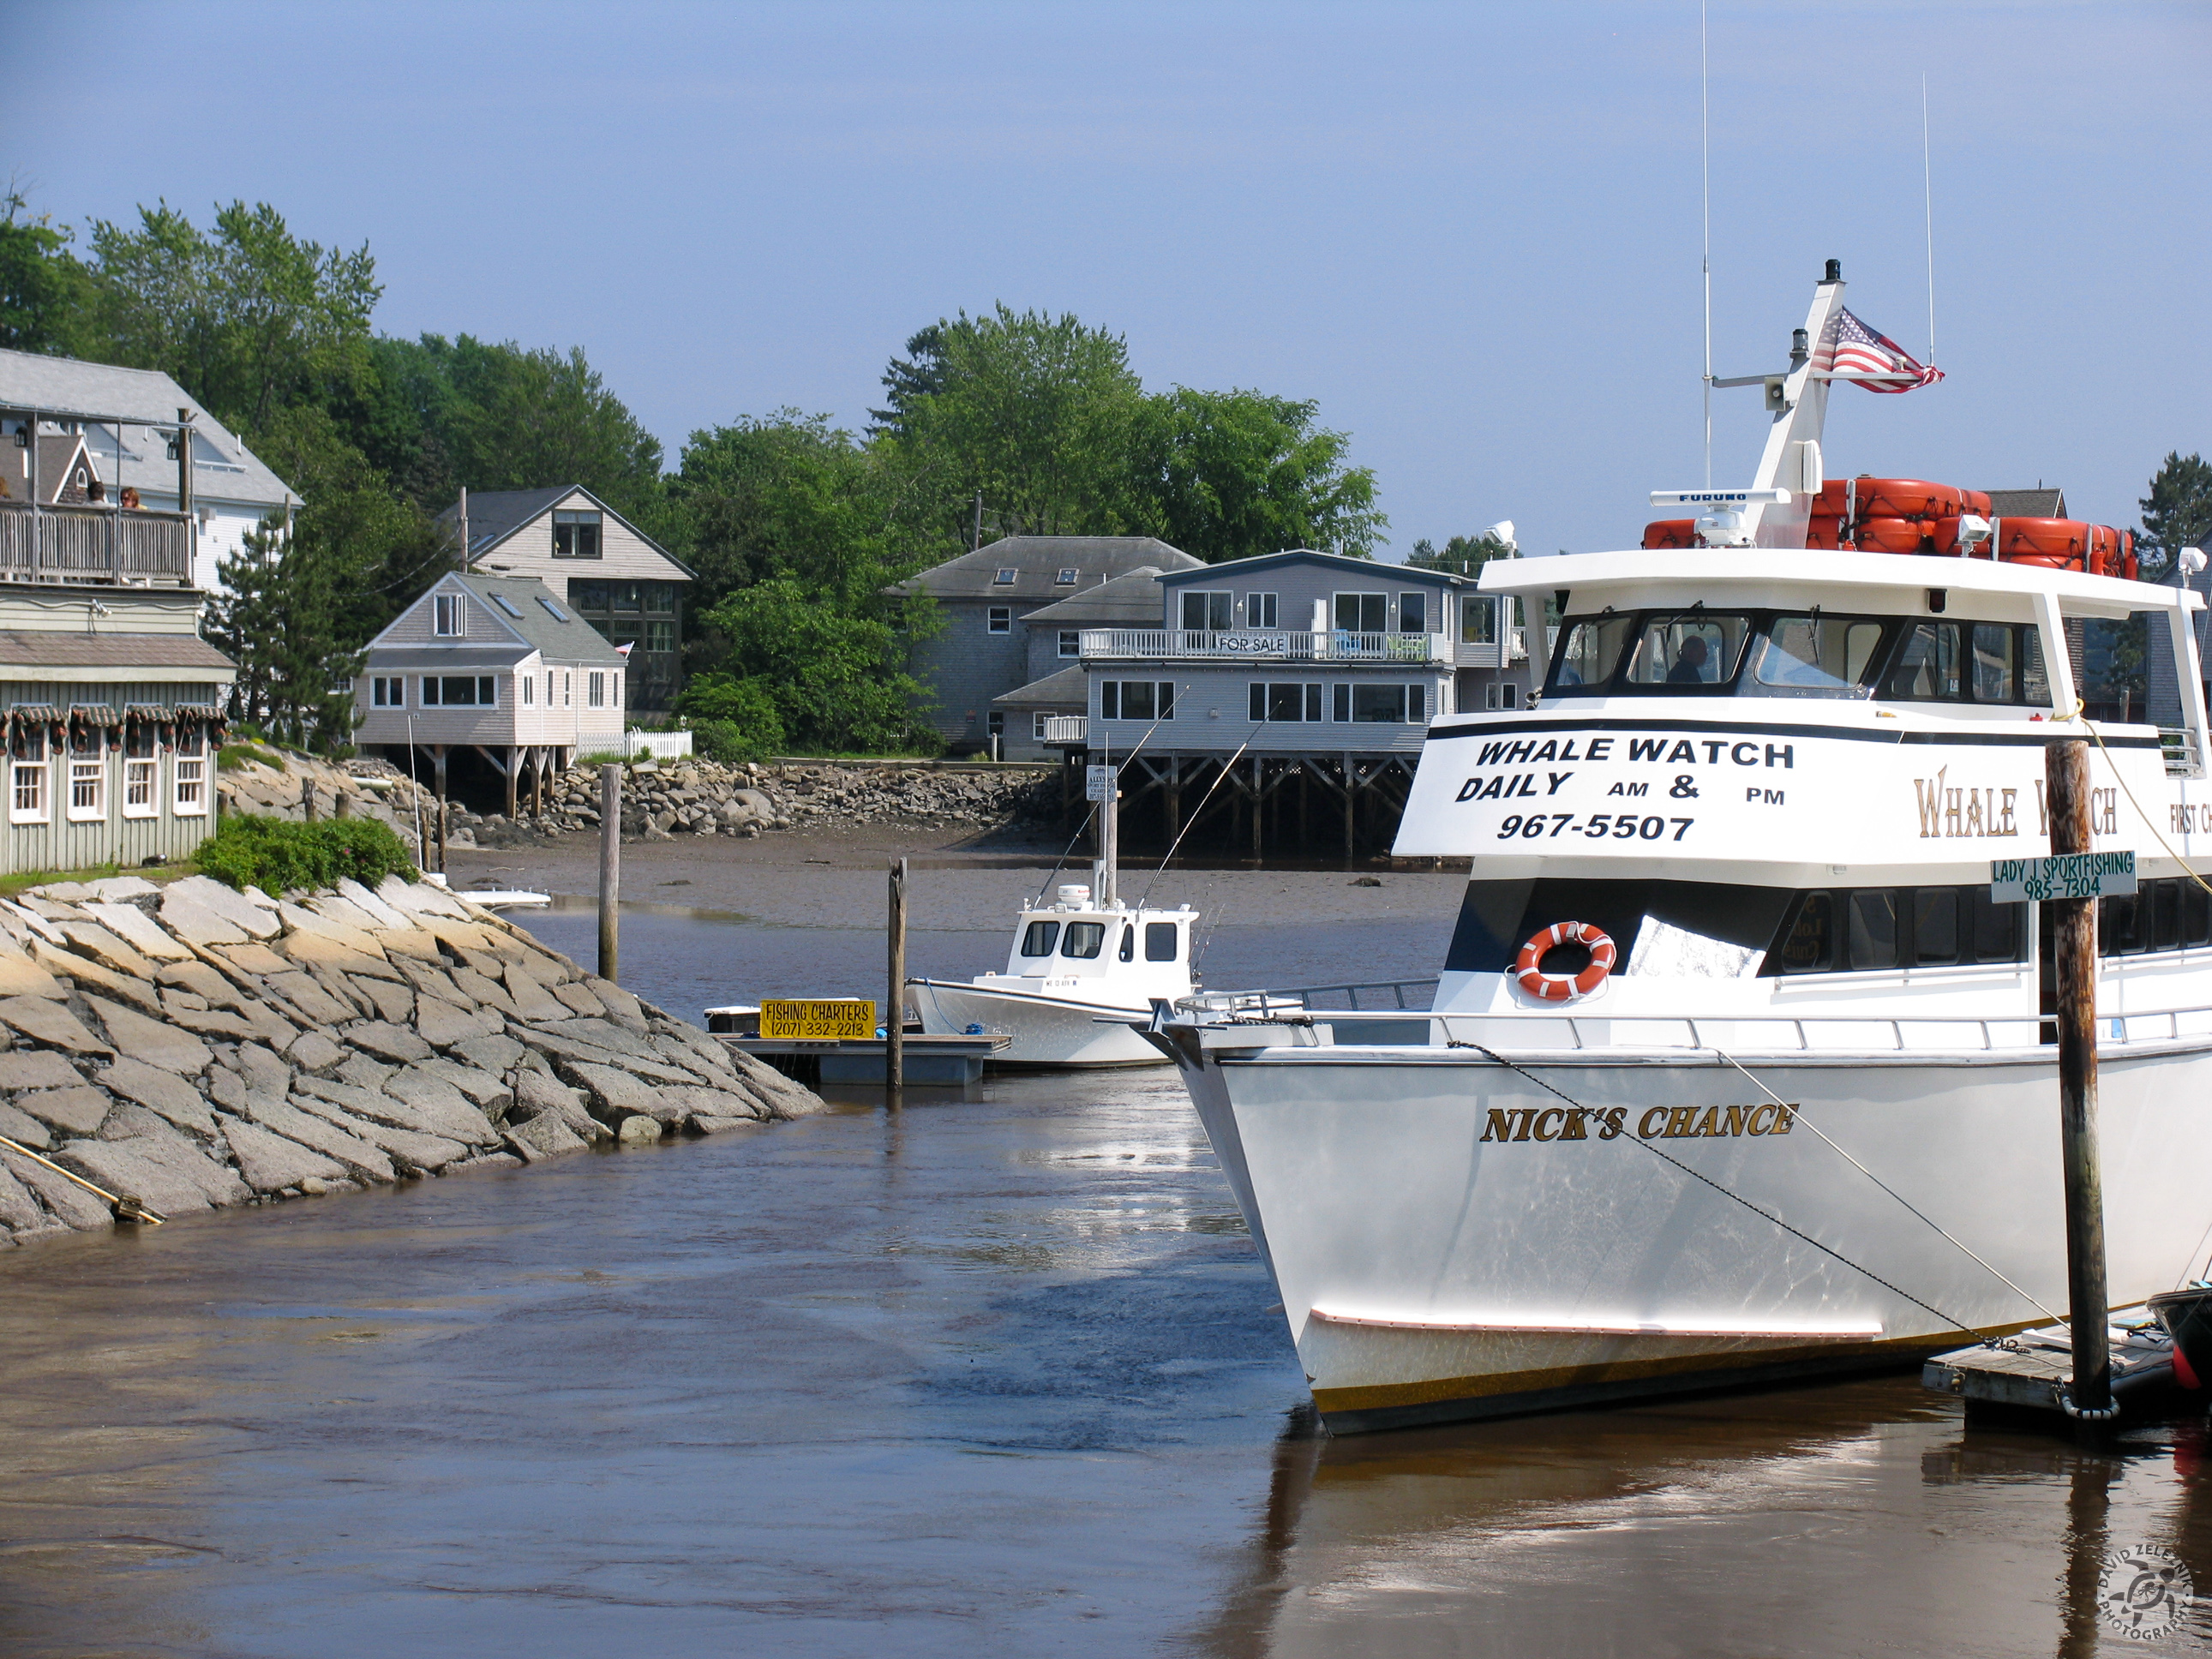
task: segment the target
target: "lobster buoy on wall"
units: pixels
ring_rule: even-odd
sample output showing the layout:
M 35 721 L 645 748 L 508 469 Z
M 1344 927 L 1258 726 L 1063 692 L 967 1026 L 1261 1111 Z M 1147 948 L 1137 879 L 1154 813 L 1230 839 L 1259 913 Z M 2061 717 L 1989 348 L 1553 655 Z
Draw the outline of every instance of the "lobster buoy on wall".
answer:
M 1571 921 L 1557 923 L 1539 932 L 1521 947 L 1514 969 L 1521 989 L 1528 995 L 1546 1001 L 1574 1001 L 1591 994 L 1602 984 L 1617 962 L 1617 949 L 1610 938 L 1595 925 Z M 1576 974 L 1545 973 L 1540 964 L 1551 949 L 1578 943 L 1589 951 L 1589 962 Z
M 1644 550 L 1688 548 L 1694 545 L 1696 520 L 1692 519 L 1653 521 L 1647 524 L 1641 544 Z

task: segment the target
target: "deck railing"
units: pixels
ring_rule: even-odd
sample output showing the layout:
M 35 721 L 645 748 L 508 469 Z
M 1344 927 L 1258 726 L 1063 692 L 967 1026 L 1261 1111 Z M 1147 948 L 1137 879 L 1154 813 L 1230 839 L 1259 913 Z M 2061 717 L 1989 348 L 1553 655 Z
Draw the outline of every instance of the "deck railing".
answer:
M 1451 641 L 1445 634 L 1258 629 L 1223 630 L 1094 629 L 1081 632 L 1080 648 L 1083 659 L 1362 662 L 1365 663 L 1447 664 L 1452 660 Z
M 1370 1046 L 1376 1025 L 1404 1025 L 1404 1044 L 1492 1048 L 1514 1051 L 1723 1051 L 1733 1054 L 1862 1054 L 1981 1053 L 2042 1047 L 2045 1021 L 2031 1015 L 2002 1017 L 1747 1013 L 1698 1017 L 1613 1013 L 1566 1014 L 1536 1009 L 1459 1012 L 1381 1007 L 1332 1010 L 1303 1001 L 1308 991 L 1285 989 L 1205 994 L 1176 1000 L 1176 1012 L 1204 1026 L 1231 1029 L 1243 1024 L 1327 1023 L 1332 1014 L 1354 1011 L 1367 1031 L 1358 1046 Z M 2098 1016 L 2096 1035 L 2100 1049 L 2190 1039 L 2212 1043 L 2212 1007 Z M 1320 990 L 1407 993 L 1437 983 L 1423 981 Z
M 1079 715 L 1048 715 L 1044 718 L 1042 741 L 1048 745 L 1079 745 L 1087 743 L 1088 716 Z
M 72 582 L 189 582 L 191 574 L 191 519 L 185 514 L 131 509 L 76 507 L 33 507 L 27 502 L 0 502 L 0 580 L 40 580 Z

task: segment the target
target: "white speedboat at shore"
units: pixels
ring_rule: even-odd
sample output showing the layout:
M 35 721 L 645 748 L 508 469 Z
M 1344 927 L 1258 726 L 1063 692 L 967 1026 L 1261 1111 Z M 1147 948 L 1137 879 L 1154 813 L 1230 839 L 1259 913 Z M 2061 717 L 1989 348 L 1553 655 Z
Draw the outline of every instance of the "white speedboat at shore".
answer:
M 1196 913 L 1186 903 L 1172 910 L 1125 906 L 1118 894 L 1118 791 L 1108 787 L 1114 772 L 1103 766 L 1093 769 L 1099 844 L 1091 884 L 1060 884 L 1048 906 L 1041 895 L 1019 913 L 1006 971 L 962 982 L 916 978 L 906 981 L 924 1032 L 932 1035 L 1006 1035 L 1012 1041 L 988 1062 L 1000 1067 L 1106 1067 L 1162 1064 L 1166 1056 L 1136 1029 L 1156 1001 L 1188 998 L 1197 987 L 1191 967 Z
M 1020 914 L 1006 970 L 963 982 L 911 978 L 907 985 L 925 1034 L 1004 1033 L 1012 1041 L 990 1058 L 992 1066 L 1096 1067 L 1162 1064 L 1165 1056 L 1134 1030 L 1156 999 L 1177 1000 L 1194 991 L 1188 963 L 1197 911 L 1128 908 L 1114 898 L 1098 903 L 1089 884 L 1060 885 L 1054 903 L 1027 908 Z
M 1275 1284 L 1320 1413 L 1338 1431 L 1500 1414 L 1912 1361 L 1967 1339 L 2045 1325 L 2065 1311 L 2067 1285 L 2050 940 L 2041 906 L 1992 901 L 1990 861 L 2045 853 L 2044 749 L 2057 738 L 2087 738 L 2068 648 L 2069 623 L 2148 615 L 2179 665 L 2180 726 L 2095 726 L 2094 846 L 2136 854 L 2140 893 L 2102 901 L 2097 1017 L 2106 1238 L 2112 1305 L 2133 1306 L 2201 1271 L 2212 1212 L 2212 896 L 2190 872 L 2212 866 L 2212 805 L 2193 592 L 2132 580 L 2127 538 L 2057 520 L 1990 520 L 1972 491 L 1820 475 L 1825 402 L 1852 335 L 1832 265 L 1785 373 L 1769 380 L 1773 424 L 1752 487 L 1706 496 L 1695 527 L 1654 525 L 1644 549 L 1489 563 L 1480 589 L 1555 601 L 1562 625 L 1535 709 L 1441 717 L 1431 728 L 1395 849 L 1401 856 L 1472 857 L 1472 877 L 1431 1005 L 1344 1023 L 1245 996 L 1194 997 L 1156 1015 Z

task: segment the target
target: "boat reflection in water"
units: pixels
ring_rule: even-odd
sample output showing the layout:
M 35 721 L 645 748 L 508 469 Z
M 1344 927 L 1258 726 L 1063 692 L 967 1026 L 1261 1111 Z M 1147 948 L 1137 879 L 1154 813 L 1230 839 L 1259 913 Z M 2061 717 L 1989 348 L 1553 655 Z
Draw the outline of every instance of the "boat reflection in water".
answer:
M 1293 1413 L 1277 1444 L 1267 1503 L 1237 1583 L 1193 1645 L 1223 1659 L 1395 1659 L 1549 1655 L 2088 1654 L 2119 1650 L 2203 1651 L 2212 1629 L 2205 1604 L 2166 1642 L 2128 1641 L 2105 1619 L 2110 1552 L 2148 1545 L 2172 1553 L 2201 1584 L 2212 1586 L 2212 1508 L 2205 1501 L 2202 1425 L 2146 1429 L 2106 1450 L 2079 1448 L 2033 1434 L 1968 1429 L 1948 1407 L 1921 1408 L 1911 1383 L 1886 1380 L 1792 1389 L 1768 1395 L 1347 1437 L 1327 1437 L 1310 1408 Z

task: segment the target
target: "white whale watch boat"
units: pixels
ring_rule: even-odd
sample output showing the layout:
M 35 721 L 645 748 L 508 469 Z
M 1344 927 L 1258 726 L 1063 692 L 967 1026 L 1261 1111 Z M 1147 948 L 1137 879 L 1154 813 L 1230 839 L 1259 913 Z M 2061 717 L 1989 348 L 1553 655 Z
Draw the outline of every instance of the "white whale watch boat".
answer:
M 1395 849 L 1403 856 L 1472 856 L 1473 873 L 1431 1005 L 1421 1012 L 1285 1013 L 1262 994 L 1197 997 L 1156 1012 L 1150 1034 L 1174 1055 L 1276 1286 L 1319 1411 L 1336 1431 L 1490 1415 L 1902 1362 L 2063 1313 L 2067 1283 L 2049 942 L 2039 907 L 1991 902 L 1990 861 L 2047 852 L 2043 750 L 2053 738 L 2085 737 L 2065 638 L 2069 622 L 2146 614 L 2172 643 L 2182 726 L 2099 725 L 2091 756 L 2095 848 L 2135 853 L 2140 893 L 2102 901 L 2099 983 L 2100 1132 L 2111 1297 L 2128 1307 L 2189 1277 L 2212 1227 L 2212 896 L 2187 872 L 2212 864 L 2212 809 L 2192 592 L 2088 573 L 2125 557 L 2107 532 L 1984 519 L 1969 493 L 1936 487 L 1910 537 L 1880 514 L 1836 518 L 1818 447 L 1845 316 L 1832 264 L 1787 372 L 1769 381 L 1774 420 L 1752 489 L 1711 493 L 1692 545 L 1488 564 L 1480 589 L 1555 600 L 1563 623 L 1537 708 L 1440 718 L 1431 729 Z M 1863 550 L 1948 541 L 1966 557 Z M 1899 495 L 1853 479 L 1845 497 Z
M 1134 1028 L 1156 1001 L 1187 999 L 1196 988 L 1190 965 L 1197 912 L 1186 903 L 1173 910 L 1129 908 L 1118 897 L 1117 803 L 1109 799 L 1099 807 L 1103 834 L 1091 884 L 1061 884 L 1050 905 L 1037 902 L 1019 913 L 1006 969 L 964 982 L 914 978 L 906 981 L 925 1034 L 1004 1033 L 1011 1042 L 988 1058 L 994 1067 L 1098 1067 L 1158 1065 L 1166 1057 Z

